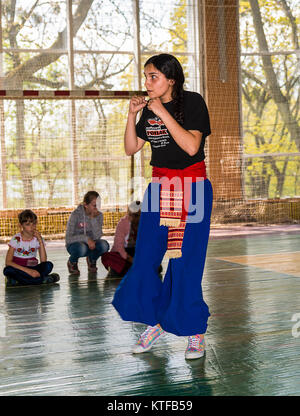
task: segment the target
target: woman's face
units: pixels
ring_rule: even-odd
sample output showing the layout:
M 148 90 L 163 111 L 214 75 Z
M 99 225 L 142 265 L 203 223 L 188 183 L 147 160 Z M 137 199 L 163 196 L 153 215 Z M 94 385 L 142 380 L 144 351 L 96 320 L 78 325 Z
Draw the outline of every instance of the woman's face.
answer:
M 96 206 L 96 198 L 95 198 L 88 204 L 84 204 L 84 208 L 87 215 L 93 217 L 97 216 L 99 213 L 99 212 Z
M 168 102 L 172 100 L 172 92 L 174 83 L 174 79 L 167 79 L 165 75 L 156 68 L 153 64 L 149 64 L 144 68 L 145 80 L 145 87 L 147 90 L 148 95 L 150 99 L 156 98 L 160 98 L 162 103 Z

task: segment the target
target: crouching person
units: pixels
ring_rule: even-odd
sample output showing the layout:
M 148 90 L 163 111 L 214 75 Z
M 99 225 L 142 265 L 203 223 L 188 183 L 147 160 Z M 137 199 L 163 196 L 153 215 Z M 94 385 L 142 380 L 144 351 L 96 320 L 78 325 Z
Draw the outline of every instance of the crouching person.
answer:
M 79 275 L 78 260 L 81 257 L 86 257 L 88 271 L 92 273 L 97 273 L 97 268 L 96 263 L 99 257 L 109 250 L 109 245 L 107 241 L 100 238 L 102 237 L 103 215 L 97 202 L 100 198 L 99 194 L 94 191 L 90 191 L 85 194 L 83 201 L 71 214 L 67 223 L 66 238 L 66 248 L 70 256 L 67 264 L 70 275 Z
M 61 279 L 57 273 L 50 274 L 53 268 L 53 263 L 47 260 L 45 245 L 40 233 L 36 230 L 37 222 L 37 216 L 33 211 L 26 209 L 20 213 L 18 217 L 20 228 L 20 232 L 13 236 L 9 243 L 9 247 L 6 256 L 5 262 L 6 266 L 3 271 L 6 278 L 6 286 L 27 285 L 35 285 L 58 282 Z M 37 258 L 37 252 L 39 253 L 40 263 Z

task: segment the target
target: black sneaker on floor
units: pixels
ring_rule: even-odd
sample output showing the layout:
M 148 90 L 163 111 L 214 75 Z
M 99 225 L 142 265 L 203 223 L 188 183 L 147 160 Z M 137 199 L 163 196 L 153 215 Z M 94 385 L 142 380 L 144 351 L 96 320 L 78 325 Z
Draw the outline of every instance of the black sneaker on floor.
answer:
M 56 273 L 51 273 L 53 274 L 50 274 L 43 279 L 43 283 L 46 284 L 55 283 L 59 281 L 60 280 L 60 276 Z
M 122 278 L 124 275 L 117 273 L 116 271 L 109 267 L 109 269 L 107 270 L 109 270 L 106 276 L 106 278 Z
M 14 279 L 10 277 L 5 276 L 5 286 L 8 287 L 14 287 L 20 285 L 17 283 L 19 282 Z

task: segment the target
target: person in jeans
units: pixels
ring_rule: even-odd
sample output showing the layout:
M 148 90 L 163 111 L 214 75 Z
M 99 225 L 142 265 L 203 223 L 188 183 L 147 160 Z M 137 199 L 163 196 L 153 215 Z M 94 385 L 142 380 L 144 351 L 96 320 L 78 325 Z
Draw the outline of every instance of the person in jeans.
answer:
M 37 223 L 37 216 L 33 211 L 26 209 L 18 215 L 20 227 L 20 232 L 13 236 L 8 244 L 9 246 L 6 256 L 5 262 L 6 266 L 3 271 L 6 278 L 6 286 L 29 285 L 36 285 L 48 283 L 56 283 L 61 279 L 57 273 L 50 274 L 53 268 L 53 263 L 47 260 L 47 256 L 44 242 L 41 235 L 36 229 Z M 40 263 L 37 258 L 37 253 L 39 253 Z
M 85 194 L 83 201 L 71 214 L 68 221 L 65 240 L 66 244 L 66 248 L 70 256 L 68 260 L 67 265 L 70 274 L 75 275 L 79 275 L 78 260 L 81 257 L 86 257 L 88 271 L 92 273 L 97 273 L 97 268 L 96 263 L 99 257 L 109 250 L 109 243 L 102 238 L 103 213 L 98 210 L 97 203 L 100 199 L 99 194 L 95 191 L 90 191 Z

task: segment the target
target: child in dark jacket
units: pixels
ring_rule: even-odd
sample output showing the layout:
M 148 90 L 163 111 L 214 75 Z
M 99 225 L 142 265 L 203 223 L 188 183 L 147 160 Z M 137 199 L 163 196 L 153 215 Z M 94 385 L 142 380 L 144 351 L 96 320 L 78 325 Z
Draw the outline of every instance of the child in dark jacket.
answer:
M 89 272 L 96 273 L 97 271 L 96 263 L 98 258 L 109 250 L 109 245 L 107 241 L 101 238 L 102 236 L 103 215 L 100 211 L 97 202 L 100 201 L 100 197 L 98 193 L 94 191 L 90 191 L 85 194 L 83 201 L 71 214 L 67 223 L 66 238 L 65 237 L 67 250 L 70 255 L 67 265 L 70 274 L 75 275 L 79 275 L 78 260 L 81 257 L 86 257 Z

